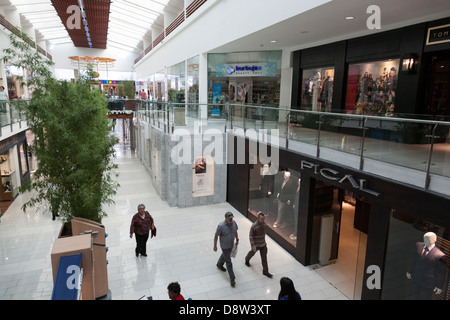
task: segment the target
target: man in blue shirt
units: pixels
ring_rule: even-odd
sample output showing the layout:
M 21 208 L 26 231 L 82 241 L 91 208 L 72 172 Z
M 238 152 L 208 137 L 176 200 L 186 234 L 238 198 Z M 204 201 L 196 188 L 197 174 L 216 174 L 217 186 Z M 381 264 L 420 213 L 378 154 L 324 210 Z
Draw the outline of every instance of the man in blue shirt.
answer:
M 236 246 L 239 242 L 238 233 L 237 234 L 238 227 L 236 223 L 233 219 L 234 215 L 230 212 L 225 212 L 225 220 L 220 223 L 219 224 L 216 230 L 214 240 L 214 247 L 213 249 L 216 253 L 217 249 L 217 242 L 220 238 L 220 244 L 222 251 L 222 253 L 217 263 L 217 267 L 224 272 L 228 271 L 230 278 L 230 283 L 233 288 L 235 285 L 235 276 L 233 270 L 231 258 L 231 254 L 234 244 L 234 239 L 236 239 Z M 222 266 L 226 263 L 226 269 Z

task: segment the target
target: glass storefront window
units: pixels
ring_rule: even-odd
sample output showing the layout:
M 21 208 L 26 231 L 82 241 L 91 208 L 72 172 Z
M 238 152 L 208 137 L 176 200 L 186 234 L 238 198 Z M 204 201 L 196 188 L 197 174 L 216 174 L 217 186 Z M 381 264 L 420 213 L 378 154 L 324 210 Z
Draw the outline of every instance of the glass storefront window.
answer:
M 174 102 L 185 103 L 185 72 L 186 74 L 185 65 L 184 61 L 173 66 L 168 68 L 167 75 L 168 100 Z
M 302 91 L 302 109 L 317 111 L 331 111 L 333 89 L 334 75 L 335 67 L 328 67 L 326 68 L 316 68 L 303 70 Z
M 166 99 L 166 78 L 165 73 L 166 72 L 162 71 L 160 72 L 155 74 L 154 76 L 155 82 L 154 81 L 155 87 L 155 96 L 157 101 L 165 101 Z
M 24 76 L 24 72 L 22 68 L 13 66 L 6 66 L 7 86 L 7 90 L 9 99 L 11 100 L 20 98 L 23 99 L 27 98 L 26 87 L 22 85 L 22 80 L 21 80 Z
M 244 52 L 226 53 L 208 54 L 208 101 L 215 104 L 232 103 L 237 103 L 278 106 L 280 99 L 281 59 L 281 51 L 263 51 L 259 52 Z
M 272 229 L 288 241 L 294 246 L 296 246 L 297 234 L 297 225 L 299 201 L 300 183 L 300 173 L 292 169 L 284 170 L 280 169 L 275 175 L 270 175 L 268 165 L 263 165 L 259 162 L 251 166 L 250 172 L 249 213 L 257 217 L 259 211 L 266 213 L 266 223 L 268 227 Z
M 199 56 L 196 56 L 192 58 L 187 60 L 187 80 L 186 78 L 187 83 L 188 99 L 187 103 L 198 103 L 199 101 Z
M 370 115 L 391 115 L 395 109 L 395 96 L 400 59 L 389 59 L 389 60 L 366 63 L 350 64 L 348 68 L 348 76 L 345 109 L 347 113 L 363 114 Z
M 22 171 L 22 176 L 24 176 L 28 171 L 28 160 L 27 162 L 28 156 L 26 152 L 26 144 L 25 142 L 21 144 L 20 145 L 20 163 Z
M 450 231 L 429 221 L 423 220 L 399 209 L 392 209 L 390 215 L 390 221 L 386 257 L 383 276 L 381 299 L 386 300 L 450 300 L 449 276 L 450 254 Z M 427 254 L 424 249 L 426 244 L 431 248 Z

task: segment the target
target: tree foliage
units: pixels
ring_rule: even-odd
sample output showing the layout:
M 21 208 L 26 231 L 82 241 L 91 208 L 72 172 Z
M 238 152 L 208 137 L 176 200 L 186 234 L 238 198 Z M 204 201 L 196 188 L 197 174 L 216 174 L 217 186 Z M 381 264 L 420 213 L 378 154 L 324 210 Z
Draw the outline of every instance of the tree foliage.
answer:
M 107 99 L 96 89 L 91 90 L 90 85 L 92 70 L 89 70 L 75 82 L 61 81 L 54 79 L 50 68 L 52 63 L 15 35 L 10 34 L 11 47 L 3 50 L 5 55 L 3 59 L 6 64 L 18 66 L 31 71 L 31 76 L 26 84 L 33 89 L 32 97 L 28 104 L 24 104 L 22 110 L 25 114 L 28 126 L 35 135 L 33 151 L 38 161 L 38 167 L 33 180 L 21 185 L 21 191 L 35 191 L 31 199 L 22 206 L 23 211 L 45 201 L 49 204 L 50 198 L 57 198 L 60 205 L 58 213 L 64 222 L 68 222 L 74 217 L 81 217 L 99 222 L 106 214 L 101 204 L 113 204 L 112 198 L 119 184 L 113 179 L 118 175 L 116 171 L 117 167 L 112 161 L 116 138 L 110 134 L 110 124 L 107 118 Z

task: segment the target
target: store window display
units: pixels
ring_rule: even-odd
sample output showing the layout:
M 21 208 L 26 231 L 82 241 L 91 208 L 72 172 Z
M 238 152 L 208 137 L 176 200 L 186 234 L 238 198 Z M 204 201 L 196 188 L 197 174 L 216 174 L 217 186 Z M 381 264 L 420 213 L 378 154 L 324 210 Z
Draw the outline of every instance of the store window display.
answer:
M 198 103 L 199 101 L 199 56 L 196 56 L 192 58 L 187 60 L 187 77 L 186 82 L 188 98 L 188 103 Z
M 250 173 L 250 186 L 249 213 L 257 217 L 259 210 L 266 214 L 266 225 L 289 241 L 292 245 L 296 246 L 300 183 L 300 174 L 294 170 L 285 168 L 280 168 L 276 174 L 271 174 L 269 168 L 269 164 L 264 164 L 258 163 L 251 166 Z
M 389 230 L 388 242 L 382 287 L 382 299 L 387 300 L 450 300 L 449 280 L 450 272 L 450 233 L 448 229 L 424 220 L 398 209 L 392 209 Z
M 182 62 L 168 68 L 167 75 L 168 100 L 173 102 L 184 103 L 185 101 L 185 87 L 186 83 L 185 70 L 185 62 Z
M 278 106 L 280 98 L 281 61 L 282 51 L 275 51 L 244 52 L 224 53 L 212 53 L 208 54 L 208 102 L 216 104 L 222 104 L 226 103 L 235 104 L 249 104 Z
M 13 175 L 14 171 L 12 171 L 10 165 L 9 152 L 6 152 L 0 155 L 0 164 L 1 178 L 2 188 L 0 194 L 0 200 L 3 201 L 11 201 L 13 197 L 13 184 L 14 179 L 11 178 L 15 177 Z
M 333 89 L 334 73 L 334 67 L 329 67 L 327 68 L 321 68 L 307 69 L 303 70 L 302 93 L 302 109 L 317 111 L 331 111 Z
M 400 59 L 389 59 L 389 60 L 366 63 L 350 64 L 349 66 L 345 109 L 347 113 L 363 114 L 370 115 L 392 115 L 395 110 L 395 96 L 397 85 Z
M 437 235 L 433 232 L 426 232 L 423 238 L 423 242 L 417 242 L 415 250 L 414 250 L 412 263 L 410 268 L 406 274 L 407 278 L 412 281 L 412 290 L 413 294 L 417 299 L 424 300 L 430 300 L 434 294 L 438 295 L 442 293 L 445 281 L 446 272 L 445 255 L 436 245 Z

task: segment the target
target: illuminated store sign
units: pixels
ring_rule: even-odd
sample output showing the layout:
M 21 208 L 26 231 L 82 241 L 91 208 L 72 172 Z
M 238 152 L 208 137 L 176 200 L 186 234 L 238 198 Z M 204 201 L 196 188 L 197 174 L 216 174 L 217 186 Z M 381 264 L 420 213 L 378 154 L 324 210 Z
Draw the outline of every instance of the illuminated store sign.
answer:
M 347 182 L 351 184 L 353 188 L 359 189 L 361 191 L 377 197 L 381 194 L 366 188 L 366 180 L 362 179 L 356 180 L 352 175 L 348 174 L 342 174 L 336 170 L 329 168 L 321 168 L 319 164 L 314 164 L 314 163 L 303 160 L 301 162 L 301 170 L 308 169 L 312 169 L 314 172 L 314 174 L 320 175 L 327 180 L 336 181 L 341 184 Z
M 216 77 L 248 77 L 263 76 L 267 77 L 276 75 L 276 63 L 272 62 L 265 63 L 257 63 L 235 64 L 216 64 Z
M 426 45 L 430 45 L 443 43 L 450 42 L 450 24 L 440 26 L 436 27 L 430 28 L 428 30 L 427 40 Z
M 120 85 L 121 83 L 121 81 L 111 80 L 101 80 L 101 84 L 108 85 Z

